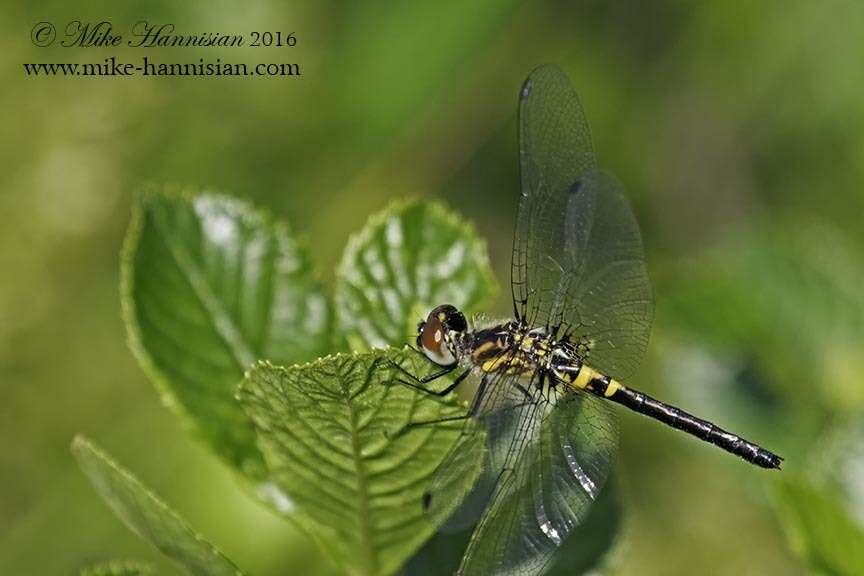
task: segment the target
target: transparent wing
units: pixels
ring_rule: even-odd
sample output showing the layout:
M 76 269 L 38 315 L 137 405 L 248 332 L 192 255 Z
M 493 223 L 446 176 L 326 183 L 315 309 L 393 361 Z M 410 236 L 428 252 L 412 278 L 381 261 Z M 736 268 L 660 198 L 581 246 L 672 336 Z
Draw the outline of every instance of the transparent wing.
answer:
M 526 410 L 521 425 L 524 442 L 515 459 L 509 459 L 497 482 L 488 507 L 473 534 L 459 571 L 462 575 L 509 575 L 528 576 L 542 573 L 556 550 L 585 517 L 590 506 L 599 494 L 606 479 L 617 443 L 617 422 L 603 401 L 583 393 L 569 393 L 554 406 L 550 403 L 536 404 L 534 410 Z
M 546 65 L 533 71 L 523 85 L 520 95 L 519 118 L 519 141 L 521 188 L 511 270 L 513 294 L 517 317 L 533 325 L 536 318 L 542 312 L 537 295 L 554 288 L 556 267 L 543 257 L 558 252 L 563 239 L 563 214 L 566 207 L 568 189 L 588 171 L 596 166 L 589 128 L 577 96 L 565 74 L 558 67 Z
M 515 310 L 518 318 L 530 326 L 542 326 L 560 336 L 567 335 L 578 345 L 583 358 L 594 368 L 621 380 L 632 373 L 644 357 L 653 316 L 653 296 L 645 265 L 642 243 L 637 223 L 617 181 L 596 170 L 588 127 L 576 95 L 565 75 L 558 68 L 547 66 L 534 70 L 522 89 L 520 112 L 520 153 L 522 194 L 518 212 L 512 264 L 512 284 Z
M 488 469 L 488 455 L 486 451 L 486 432 L 476 419 L 469 419 L 463 429 L 462 435 L 436 470 L 434 477 L 429 490 L 424 497 L 424 508 L 427 515 L 433 523 L 441 526 L 441 531 L 447 533 L 458 532 L 475 524 L 487 505 L 491 490 L 483 477 Z M 471 479 L 466 486 L 465 478 Z
M 557 278 L 557 288 L 542 304 L 551 326 L 560 326 L 561 331 L 582 347 L 584 360 L 601 372 L 620 379 L 626 378 L 636 370 L 647 348 L 653 316 L 653 295 L 647 272 L 639 227 L 618 182 L 608 175 L 591 170 L 571 188 L 564 216 L 564 234 L 560 259 L 562 266 Z
M 531 419 L 527 416 L 542 409 L 538 406 L 546 400 L 538 395 L 528 396 L 519 391 L 517 375 L 501 373 L 485 376 L 478 389 L 474 418 L 467 419 L 460 438 L 436 470 L 425 504 L 427 514 L 439 523 L 446 522 L 441 530 L 454 533 L 476 524 L 489 502 L 501 474 L 510 461 L 517 460 L 524 446 L 531 441 Z M 473 487 L 465 488 L 464 478 L 475 478 Z M 527 378 L 522 389 L 529 390 L 534 384 Z

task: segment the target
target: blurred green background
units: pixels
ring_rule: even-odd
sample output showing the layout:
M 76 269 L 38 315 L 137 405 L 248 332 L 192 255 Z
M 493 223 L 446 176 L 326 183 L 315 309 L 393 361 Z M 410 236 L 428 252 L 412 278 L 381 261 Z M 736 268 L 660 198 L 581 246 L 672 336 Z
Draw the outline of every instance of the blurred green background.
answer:
M 515 119 L 518 86 L 538 63 L 556 62 L 572 77 L 590 121 L 600 164 L 624 181 L 642 227 L 657 298 L 657 316 L 648 360 L 633 385 L 715 421 L 788 457 L 784 472 L 837 488 L 848 511 L 864 522 L 863 410 L 864 406 L 864 104 L 864 4 L 852 2 L 723 3 L 659 2 L 445 2 L 265 2 L 243 9 L 230 3 L 132 3 L 126 6 L 55 2 L 4 7 L 1 106 L 5 113 L 0 151 L 0 365 L 0 574 L 70 574 L 92 561 L 114 558 L 153 560 L 167 575 L 174 570 L 110 514 L 74 464 L 67 446 L 76 432 L 88 433 L 142 478 L 241 566 L 256 574 L 329 574 L 332 570 L 308 541 L 244 495 L 229 472 L 163 408 L 126 347 L 118 294 L 118 257 L 135 190 L 145 181 L 197 184 L 247 197 L 283 216 L 307 239 L 324 279 L 329 279 L 348 235 L 391 199 L 410 195 L 442 198 L 474 223 L 486 239 L 503 288 L 494 312 L 508 314 L 509 251 L 518 185 Z M 789 548 L 775 506 L 775 476 L 644 419 L 625 414 L 619 463 L 628 519 L 609 574 L 803 574 L 807 570 Z M 36 48 L 29 42 L 32 25 L 45 19 L 60 27 L 75 20 L 110 20 L 123 33 L 139 19 L 175 24 L 178 32 L 296 32 L 296 47 L 224 49 Z M 302 78 L 92 78 L 24 77 L 23 62 L 134 61 L 144 55 L 160 61 L 298 62 Z

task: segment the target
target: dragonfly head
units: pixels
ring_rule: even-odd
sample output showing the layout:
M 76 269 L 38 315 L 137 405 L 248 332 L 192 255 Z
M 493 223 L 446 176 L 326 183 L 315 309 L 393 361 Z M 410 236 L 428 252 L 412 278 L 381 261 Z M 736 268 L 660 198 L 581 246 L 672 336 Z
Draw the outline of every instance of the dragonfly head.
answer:
M 455 364 L 458 360 L 454 335 L 458 333 L 464 333 L 468 328 L 464 315 L 454 306 L 445 304 L 434 308 L 429 314 L 425 321 L 421 321 L 418 325 L 418 331 L 416 343 L 428 359 L 441 366 L 447 366 Z

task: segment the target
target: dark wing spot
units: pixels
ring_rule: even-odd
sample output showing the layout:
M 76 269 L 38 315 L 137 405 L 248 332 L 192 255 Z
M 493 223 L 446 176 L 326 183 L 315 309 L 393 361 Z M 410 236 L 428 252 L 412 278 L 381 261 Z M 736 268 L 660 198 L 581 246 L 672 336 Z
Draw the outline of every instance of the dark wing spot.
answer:
M 422 497 L 422 503 L 424 512 L 428 511 L 429 508 L 431 503 L 432 498 L 432 494 L 429 492 L 425 492 Z

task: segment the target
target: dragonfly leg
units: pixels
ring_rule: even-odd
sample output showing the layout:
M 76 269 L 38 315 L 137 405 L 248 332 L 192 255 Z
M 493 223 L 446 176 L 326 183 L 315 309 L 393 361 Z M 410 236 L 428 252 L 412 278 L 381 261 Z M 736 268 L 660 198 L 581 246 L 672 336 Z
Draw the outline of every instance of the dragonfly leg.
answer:
M 487 379 L 485 376 L 481 381 L 477 391 L 469 409 L 464 415 L 454 416 L 429 420 L 409 422 L 398 431 L 395 435 L 400 435 L 414 428 L 461 420 L 466 420 L 474 416 L 479 408 L 485 389 L 487 383 Z M 470 368 L 457 377 L 452 384 L 440 393 L 434 392 L 427 392 L 433 395 L 442 396 L 451 391 L 466 378 L 470 372 Z
M 526 398 L 527 399 L 531 401 L 532 397 L 529 391 L 523 386 L 517 382 L 515 385 L 516 389 L 520 391 Z
M 462 415 L 442 418 L 432 420 L 409 422 L 398 431 L 397 435 L 400 435 L 409 431 L 415 428 L 455 421 L 463 421 L 468 419 L 472 416 L 468 413 Z
M 417 383 L 424 384 L 435 380 L 453 371 L 458 367 L 457 363 L 447 366 L 432 374 L 422 377 L 418 377 L 404 368 L 398 363 L 392 360 L 388 360 L 388 363 L 410 379 Z M 420 350 L 412 345 L 408 344 L 407 346 L 417 354 L 426 359 L 425 354 Z M 405 383 L 401 379 L 400 382 Z
M 470 368 L 464 371 L 447 387 L 439 391 L 429 389 L 423 385 L 436 380 L 453 372 L 459 366 L 456 364 L 446 367 L 429 375 L 422 377 L 418 377 L 394 362 L 393 364 L 399 371 L 410 379 L 396 378 L 397 382 L 427 394 L 439 397 L 445 396 L 454 390 L 470 373 Z
M 393 437 L 398 437 L 416 428 L 456 421 L 463 421 L 471 418 L 473 414 L 470 409 L 466 414 L 429 420 L 417 421 L 409 422 L 403 426 L 394 433 L 387 433 L 388 436 Z
M 400 430 L 400 434 L 412 428 L 442 423 L 451 421 L 466 420 L 475 416 L 480 408 L 488 380 L 484 377 L 481 381 L 477 391 L 467 412 L 463 415 L 436 419 L 432 420 L 409 422 Z M 530 394 L 520 386 L 526 395 L 527 400 L 523 402 L 504 408 L 503 411 L 507 411 L 524 407 L 534 401 Z M 462 381 L 471 370 L 467 370 L 457 378 L 453 385 L 448 388 L 448 392 Z
M 391 365 L 398 369 L 401 373 L 417 383 L 424 384 L 431 382 L 455 370 L 458 365 L 454 364 L 454 365 L 445 367 L 427 376 L 419 377 L 413 374 L 395 362 L 391 362 Z

